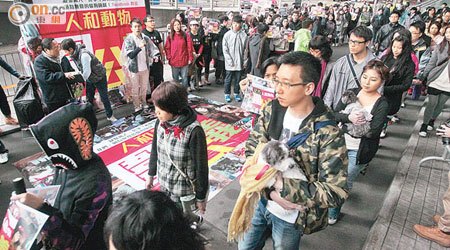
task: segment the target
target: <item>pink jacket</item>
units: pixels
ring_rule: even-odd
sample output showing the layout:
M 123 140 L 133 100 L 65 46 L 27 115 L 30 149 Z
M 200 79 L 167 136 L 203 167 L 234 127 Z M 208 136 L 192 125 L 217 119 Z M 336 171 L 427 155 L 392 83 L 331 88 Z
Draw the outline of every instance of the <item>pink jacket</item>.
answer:
M 186 32 L 186 39 L 180 34 L 175 33 L 173 40 L 170 40 L 170 34 L 167 38 L 165 46 L 165 50 L 167 59 L 172 67 L 183 67 L 189 64 L 188 62 L 193 60 L 193 46 L 191 37 Z

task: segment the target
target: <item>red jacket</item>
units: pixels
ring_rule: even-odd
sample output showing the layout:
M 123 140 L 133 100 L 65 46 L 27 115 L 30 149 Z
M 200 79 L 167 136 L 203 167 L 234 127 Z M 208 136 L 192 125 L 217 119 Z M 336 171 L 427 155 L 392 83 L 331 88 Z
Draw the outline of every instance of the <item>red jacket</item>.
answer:
M 183 67 L 188 65 L 188 61 L 193 61 L 193 45 L 190 37 L 186 32 L 186 39 L 180 34 L 175 33 L 173 40 L 170 40 L 170 34 L 167 38 L 165 46 L 166 56 L 169 62 L 172 67 Z

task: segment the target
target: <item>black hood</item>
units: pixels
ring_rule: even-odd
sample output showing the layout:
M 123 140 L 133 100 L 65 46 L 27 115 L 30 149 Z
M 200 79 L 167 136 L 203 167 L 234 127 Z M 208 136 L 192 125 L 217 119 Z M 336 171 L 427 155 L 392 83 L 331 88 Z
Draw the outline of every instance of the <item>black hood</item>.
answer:
M 167 128 L 168 127 L 177 127 L 184 128 L 196 121 L 197 117 L 197 115 L 191 107 L 187 107 L 182 113 L 182 114 L 178 116 L 175 120 L 169 122 L 165 122 L 163 126 L 163 127 Z
M 30 126 L 31 132 L 43 150 L 51 160 L 54 166 L 63 169 L 76 169 L 85 165 L 92 158 L 93 152 L 93 140 L 95 132 L 97 128 L 97 121 L 92 104 L 88 103 L 78 104 L 71 103 L 66 105 L 51 113 L 36 124 Z

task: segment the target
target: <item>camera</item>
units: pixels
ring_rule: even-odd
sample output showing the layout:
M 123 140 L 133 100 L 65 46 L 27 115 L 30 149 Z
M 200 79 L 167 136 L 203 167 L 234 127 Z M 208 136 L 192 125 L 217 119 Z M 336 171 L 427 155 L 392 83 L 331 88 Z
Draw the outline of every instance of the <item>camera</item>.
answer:
M 446 137 L 442 137 L 442 141 L 444 145 L 450 145 L 450 138 Z M 445 124 L 446 127 L 450 127 L 450 119 L 446 120 L 441 126 L 442 128 Z

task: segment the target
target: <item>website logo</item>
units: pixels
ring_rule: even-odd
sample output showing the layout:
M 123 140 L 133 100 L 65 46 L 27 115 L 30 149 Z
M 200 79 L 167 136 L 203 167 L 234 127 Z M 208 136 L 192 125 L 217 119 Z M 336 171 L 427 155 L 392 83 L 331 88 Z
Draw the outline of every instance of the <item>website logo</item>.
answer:
M 8 11 L 8 17 L 11 23 L 18 26 L 22 25 L 28 22 L 39 24 L 66 24 L 66 10 L 65 5 L 51 4 L 26 4 L 18 2 L 11 5 Z

